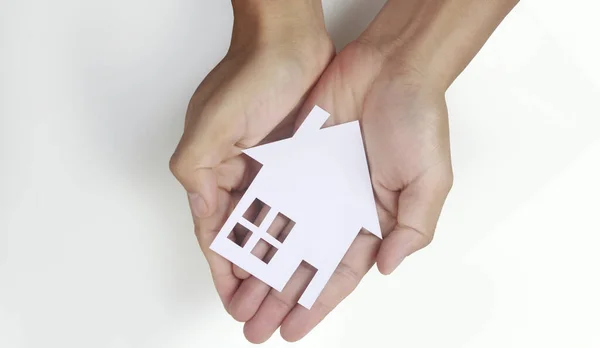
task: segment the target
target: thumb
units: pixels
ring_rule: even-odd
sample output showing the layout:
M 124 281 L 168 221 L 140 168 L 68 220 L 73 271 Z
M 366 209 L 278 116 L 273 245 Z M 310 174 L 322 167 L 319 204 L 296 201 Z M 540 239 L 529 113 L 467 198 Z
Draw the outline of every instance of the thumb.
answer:
M 432 168 L 414 181 L 401 191 L 398 201 L 398 213 L 396 225 L 390 234 L 385 237 L 383 241 L 377 256 L 377 262 L 378 268 L 382 274 L 391 274 L 405 258 L 428 245 L 432 241 L 437 223 L 444 203 L 453 181 L 451 167 L 446 168 Z
M 217 176 L 215 168 L 235 152 L 235 141 L 230 127 L 218 119 L 208 120 L 204 119 L 200 116 L 195 124 L 188 125 L 169 163 L 171 172 L 183 186 L 187 192 L 193 214 L 197 217 L 204 218 L 212 215 L 217 207 Z

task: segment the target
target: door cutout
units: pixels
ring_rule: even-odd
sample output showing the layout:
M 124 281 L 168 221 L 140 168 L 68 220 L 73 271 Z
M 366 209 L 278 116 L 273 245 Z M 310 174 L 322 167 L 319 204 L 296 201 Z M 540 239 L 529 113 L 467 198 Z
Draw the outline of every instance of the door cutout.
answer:
M 297 302 L 305 291 L 315 276 L 318 270 L 313 266 L 305 261 L 302 261 L 284 288 L 282 292 L 290 291 L 295 293 L 296 295 L 293 301 Z M 301 288 L 301 291 L 296 290 Z

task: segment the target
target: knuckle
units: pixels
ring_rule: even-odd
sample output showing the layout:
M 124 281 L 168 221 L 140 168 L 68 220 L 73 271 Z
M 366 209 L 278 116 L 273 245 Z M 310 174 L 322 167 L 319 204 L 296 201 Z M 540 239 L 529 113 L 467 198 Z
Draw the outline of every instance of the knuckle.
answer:
M 424 248 L 428 246 L 433 242 L 435 234 L 433 230 L 430 234 L 421 234 L 422 238 L 422 248 Z
M 181 179 L 187 176 L 188 172 L 190 172 L 192 168 L 190 164 L 191 162 L 188 157 L 183 153 L 177 150 L 171 157 L 169 162 L 169 166 L 170 170 L 175 177 L 181 181 Z
M 284 297 L 284 296 L 279 293 L 274 291 L 275 290 L 271 290 L 269 294 L 271 297 L 273 301 L 272 302 L 275 306 L 280 308 L 283 311 L 287 311 L 291 310 L 295 303 L 289 299 Z
M 326 301 L 321 298 L 323 296 L 319 296 L 315 302 L 315 303 L 312 308 L 318 308 L 320 312 L 327 313 L 331 313 L 339 303 L 340 302 L 336 303 L 332 301 Z
M 361 276 L 348 265 L 342 262 L 338 266 L 335 270 L 334 275 L 340 279 L 345 291 L 350 292 L 357 286 L 361 279 Z
M 169 168 L 172 174 L 177 177 L 181 170 L 181 157 L 176 153 L 171 156 L 171 157 L 169 161 Z
M 421 229 L 417 228 L 407 225 L 402 225 L 402 229 L 410 231 L 417 236 L 418 240 L 419 249 L 424 248 L 430 245 L 432 242 L 434 238 L 435 232 L 435 227 L 431 229 Z
M 448 165 L 442 172 L 440 178 L 440 186 L 445 192 L 449 192 L 452 188 L 454 184 L 454 173 L 451 165 Z
M 189 167 L 189 161 L 187 156 L 183 152 L 178 149 L 171 157 L 169 161 L 169 168 L 173 174 L 177 177 L 183 175 L 188 171 Z

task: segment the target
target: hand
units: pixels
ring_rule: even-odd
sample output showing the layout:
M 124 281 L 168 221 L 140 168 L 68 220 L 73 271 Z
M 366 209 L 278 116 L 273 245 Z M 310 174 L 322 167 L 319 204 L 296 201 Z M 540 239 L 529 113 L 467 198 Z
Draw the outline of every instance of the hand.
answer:
M 234 25 L 232 48 L 226 58 L 205 80 L 191 101 L 183 137 L 171 162 L 173 172 L 188 191 L 198 238 L 210 265 L 216 287 L 229 313 L 238 320 L 245 321 L 244 332 L 249 340 L 256 343 L 266 341 L 280 325 L 283 339 L 294 341 L 303 337 L 352 291 L 376 261 L 383 274 L 391 273 L 404 258 L 430 243 L 441 210 L 452 183 L 445 90 L 473 57 L 502 19 L 518 1 L 508 0 L 483 3 L 471 0 L 451 1 L 388 0 L 384 8 L 360 39 L 343 50 L 329 66 L 302 108 L 297 119 L 293 108 L 317 79 L 332 55 L 332 46 L 325 32 L 319 0 L 307 0 L 295 2 L 250 0 L 233 0 L 234 8 L 253 7 L 272 6 L 288 11 L 288 16 L 266 16 L 280 22 L 274 26 L 264 25 L 260 18 L 251 20 L 245 25 Z M 294 122 L 298 126 L 314 105 L 320 105 L 333 115 L 328 125 L 357 120 L 361 122 L 384 239 L 383 243 L 370 234 L 359 234 L 310 312 L 295 303 L 303 290 L 303 282 L 292 279 L 280 294 L 209 250 L 208 246 L 246 187 L 256 169 L 240 153 L 240 149 L 291 135 Z M 320 13 L 308 21 L 300 20 L 296 6 L 308 6 L 308 13 Z M 259 35 L 247 30 L 247 26 L 260 28 Z M 306 278 L 306 269 L 299 269 L 300 278 Z M 303 27 L 297 23 L 309 23 Z
M 307 100 L 300 114 L 306 116 L 314 105 L 319 105 L 333 115 L 325 126 L 357 120 L 361 122 L 384 239 L 383 243 L 371 234 L 360 233 L 310 312 L 295 303 L 303 290 L 300 282 L 290 282 L 282 293 L 266 289 L 257 281 L 242 285 L 239 290 L 252 295 L 254 303 L 262 303 L 257 312 L 245 325 L 245 334 L 251 342 L 264 342 L 280 325 L 282 338 L 293 342 L 303 337 L 355 288 L 361 279 L 376 261 L 381 273 L 390 274 L 403 259 L 431 242 L 440 211 L 452 184 L 447 115 L 443 90 L 428 84 L 417 71 L 386 58 L 372 46 L 357 41 L 344 49 L 332 62 Z M 297 119 L 297 127 L 304 117 Z
M 372 45 L 357 40 L 337 56 L 307 100 L 303 115 L 314 104 L 320 105 L 333 115 L 327 124 L 338 124 L 360 119 L 384 240 L 377 255 L 378 269 L 385 274 L 391 273 L 405 257 L 430 244 L 443 204 L 453 182 L 449 142 L 448 119 L 443 85 L 428 80 L 418 67 L 402 61 L 393 56 L 386 56 Z M 304 117 L 300 117 L 296 122 L 301 123 Z
M 171 170 L 187 191 L 194 221 L 196 236 L 209 264 L 217 291 L 224 305 L 235 318 L 244 321 L 252 318 L 259 304 L 251 303 L 254 299 L 243 290 L 249 286 L 240 285 L 243 278 L 248 285 L 259 282 L 209 249 L 210 244 L 248 185 L 257 169 L 241 150 L 257 144 L 291 136 L 298 106 L 315 83 L 333 56 L 334 49 L 324 26 L 320 0 L 289 2 L 234 0 L 234 27 L 230 49 L 225 57 L 204 80 L 191 99 L 186 117 L 184 133 L 170 163 Z
M 451 164 L 445 91 L 475 55 L 496 27 L 519 0 L 507 0 L 484 2 L 473 0 L 388 0 L 381 11 L 360 38 L 345 48 L 328 67 L 301 110 L 296 126 L 297 128 L 314 105 L 319 105 L 332 115 L 328 125 L 338 124 L 357 120 L 361 123 L 383 237 L 383 242 L 369 234 L 359 234 L 310 312 L 300 306 L 273 306 L 271 310 L 261 309 L 246 325 L 246 332 L 255 341 L 263 341 L 280 325 L 282 338 L 292 341 L 302 338 L 351 292 L 376 261 L 381 273 L 389 274 L 408 256 L 430 243 L 443 205 L 452 185 L 453 177 Z M 279 302 L 289 304 L 301 289 L 288 286 L 279 298 Z

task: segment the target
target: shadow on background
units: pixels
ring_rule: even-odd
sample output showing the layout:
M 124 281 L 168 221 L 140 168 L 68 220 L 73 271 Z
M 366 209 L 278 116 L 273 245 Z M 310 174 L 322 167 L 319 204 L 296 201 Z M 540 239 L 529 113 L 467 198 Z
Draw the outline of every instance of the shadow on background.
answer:
M 324 1 L 324 9 L 327 27 L 338 51 L 355 39 L 363 32 L 385 3 L 385 0 L 372 0 L 368 1 L 356 0 L 337 0 L 333 1 Z

